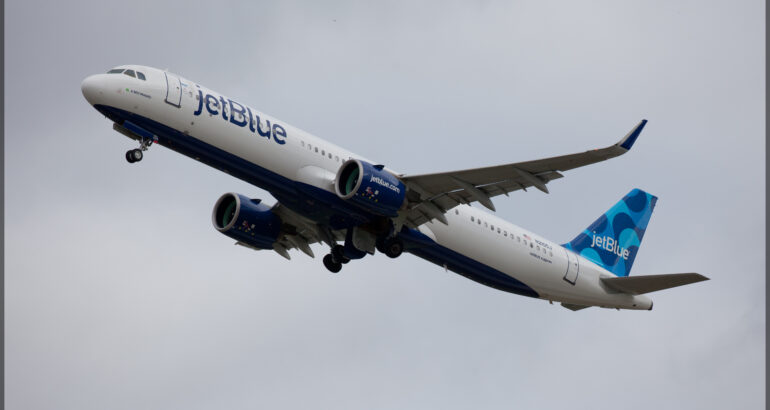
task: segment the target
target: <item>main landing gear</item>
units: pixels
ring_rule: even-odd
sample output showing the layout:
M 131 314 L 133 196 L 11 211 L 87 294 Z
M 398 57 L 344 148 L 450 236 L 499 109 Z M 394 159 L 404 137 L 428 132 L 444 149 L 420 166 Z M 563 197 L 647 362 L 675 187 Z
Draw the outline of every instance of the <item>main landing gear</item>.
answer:
M 346 264 L 352 260 L 344 255 L 344 246 L 340 245 L 335 245 L 332 249 L 330 254 L 327 254 L 323 259 L 324 266 L 332 273 L 338 273 L 341 269 L 343 264 Z
M 324 256 L 323 261 L 324 266 L 331 272 L 333 273 L 337 273 L 341 270 L 342 266 L 342 263 L 336 261 L 331 254 L 328 254 Z
M 133 163 L 141 161 L 143 158 L 143 151 L 147 151 L 152 144 L 154 142 L 150 139 L 143 138 L 140 143 L 140 147 L 136 149 L 133 149 L 126 152 L 125 157 L 129 163 Z
M 391 258 L 395 258 L 399 257 L 402 253 L 404 248 L 403 242 L 399 238 L 395 237 L 390 237 L 383 240 L 377 242 L 377 249 L 386 255 Z
M 345 248 L 343 245 L 335 245 L 332 249 L 330 254 L 325 255 L 323 259 L 323 264 L 331 273 L 339 273 L 343 264 L 347 264 L 351 259 L 344 254 Z M 378 239 L 376 243 L 376 249 L 391 258 L 396 258 L 400 256 L 404 249 L 404 245 L 400 238 L 390 237 L 380 240 Z

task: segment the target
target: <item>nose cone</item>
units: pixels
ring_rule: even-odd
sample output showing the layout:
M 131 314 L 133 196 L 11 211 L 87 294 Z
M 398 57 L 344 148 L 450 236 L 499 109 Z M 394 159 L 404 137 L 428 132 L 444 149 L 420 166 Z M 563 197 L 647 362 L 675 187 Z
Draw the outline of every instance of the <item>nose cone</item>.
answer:
M 102 75 L 98 74 L 90 76 L 83 80 L 81 87 L 82 92 L 86 100 L 92 105 L 97 104 L 104 91 L 103 86 L 103 80 Z

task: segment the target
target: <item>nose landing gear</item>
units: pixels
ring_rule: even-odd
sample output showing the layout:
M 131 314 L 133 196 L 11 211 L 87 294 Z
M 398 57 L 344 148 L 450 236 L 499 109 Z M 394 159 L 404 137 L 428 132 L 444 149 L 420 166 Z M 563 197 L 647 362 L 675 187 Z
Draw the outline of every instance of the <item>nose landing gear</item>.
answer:
M 140 142 L 140 148 L 134 149 L 127 151 L 125 155 L 126 159 L 129 163 L 133 163 L 141 161 L 143 158 L 143 151 L 147 151 L 153 142 L 151 139 L 146 138 L 142 138 Z
M 143 153 L 141 149 L 134 149 L 126 152 L 126 160 L 130 163 L 141 161 L 143 157 Z

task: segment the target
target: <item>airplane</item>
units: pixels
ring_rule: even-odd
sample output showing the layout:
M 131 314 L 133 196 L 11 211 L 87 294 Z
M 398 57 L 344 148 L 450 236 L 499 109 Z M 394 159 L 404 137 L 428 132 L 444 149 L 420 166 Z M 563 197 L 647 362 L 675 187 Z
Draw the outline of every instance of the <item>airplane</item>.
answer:
M 140 145 L 124 154 L 128 163 L 139 163 L 151 145 L 160 145 L 268 191 L 278 202 L 271 206 L 239 193 L 224 193 L 215 203 L 211 218 L 215 229 L 247 249 L 272 250 L 290 260 L 289 250 L 296 249 L 314 258 L 313 243 L 327 245 L 330 252 L 323 257 L 323 264 L 330 272 L 338 273 L 344 264 L 380 252 L 394 259 L 407 252 L 484 285 L 507 292 L 554 302 L 574 311 L 592 307 L 651 311 L 653 303 L 648 293 L 709 279 L 697 273 L 629 276 L 658 197 L 635 188 L 568 243 L 557 244 L 471 205 L 475 202 L 494 212 L 493 197 L 531 188 L 548 193 L 547 183 L 562 177 L 562 172 L 617 157 L 629 152 L 648 121 L 643 120 L 618 142 L 608 147 L 575 154 L 481 168 L 416 175 L 403 174 L 333 144 L 167 70 L 138 65 L 120 65 L 104 73 L 88 76 L 80 85 L 86 101 L 113 123 L 112 128 Z

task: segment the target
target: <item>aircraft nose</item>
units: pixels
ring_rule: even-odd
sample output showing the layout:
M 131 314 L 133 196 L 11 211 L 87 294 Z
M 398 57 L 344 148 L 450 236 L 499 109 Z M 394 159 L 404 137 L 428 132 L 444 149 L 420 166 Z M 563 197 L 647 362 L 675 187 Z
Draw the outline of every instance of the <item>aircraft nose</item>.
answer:
M 94 105 L 99 98 L 103 93 L 102 80 L 101 75 L 92 75 L 84 79 L 81 85 L 81 90 L 85 98 L 90 104 Z

